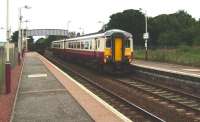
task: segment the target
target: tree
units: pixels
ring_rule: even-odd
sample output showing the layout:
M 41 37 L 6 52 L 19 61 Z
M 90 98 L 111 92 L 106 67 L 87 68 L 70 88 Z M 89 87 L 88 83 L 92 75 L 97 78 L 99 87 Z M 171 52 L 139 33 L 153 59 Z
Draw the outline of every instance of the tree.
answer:
M 128 9 L 130 10 L 125 10 L 125 11 L 114 14 L 110 16 L 110 20 L 108 24 L 107 23 L 107 28 L 105 29 L 120 29 L 124 30 L 133 34 L 134 44 L 137 45 L 142 45 L 144 44 L 144 40 L 142 39 L 142 35 L 145 31 L 145 22 L 144 15 L 138 10 Z
M 11 42 L 15 44 L 15 46 L 18 46 L 18 42 L 17 44 L 18 40 L 18 31 L 16 31 L 12 34 L 11 38 Z
M 16 31 L 12 34 L 11 38 L 11 42 L 15 44 L 15 46 L 18 46 L 18 31 Z M 30 47 L 34 44 L 33 43 L 34 40 L 32 36 L 29 36 L 27 42 L 28 40 L 28 45 L 29 43 L 28 47 Z
M 32 36 L 29 36 L 27 40 L 28 42 L 28 49 L 29 51 L 33 51 L 34 49 L 34 40 Z
M 196 32 L 197 32 L 194 27 L 196 27 L 197 21 L 190 15 L 186 12 L 182 10 L 181 10 L 177 12 L 169 15 L 165 14 L 160 15 L 153 18 L 149 21 L 149 31 L 151 36 L 151 40 L 155 40 L 154 41 L 155 46 L 173 46 L 171 47 L 177 46 L 181 44 L 190 45 L 192 45 L 193 42 L 192 41 L 195 36 L 198 36 L 193 34 Z
M 198 41 L 200 34 L 200 20 L 196 21 L 192 16 L 185 11 L 183 10 L 179 10 L 178 12 L 171 14 L 165 14 L 159 15 L 155 17 L 148 17 L 148 31 L 150 35 L 150 37 L 148 43 L 151 46 L 155 47 L 159 46 L 164 47 L 172 47 L 184 44 L 187 45 L 195 45 L 192 43 L 198 43 Z M 144 40 L 142 39 L 142 35 L 145 31 L 145 25 L 144 16 L 139 10 L 135 10 L 129 9 L 131 10 L 124 10 L 126 11 L 116 13 L 110 16 L 110 20 L 108 24 L 106 29 L 121 29 L 129 32 L 132 33 L 135 45 L 142 46 L 144 45 Z

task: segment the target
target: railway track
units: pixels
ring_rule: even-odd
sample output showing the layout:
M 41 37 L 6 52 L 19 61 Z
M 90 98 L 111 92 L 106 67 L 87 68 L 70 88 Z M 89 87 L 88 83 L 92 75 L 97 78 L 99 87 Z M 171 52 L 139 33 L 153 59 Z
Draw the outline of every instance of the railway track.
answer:
M 156 83 L 157 84 L 161 84 L 170 88 L 172 88 L 180 91 L 184 91 L 186 93 L 192 94 L 196 96 L 200 97 L 200 89 L 199 91 L 200 85 L 200 78 L 196 77 L 194 77 L 186 75 L 173 73 L 172 72 L 162 71 L 151 69 L 141 67 L 133 65 L 134 66 L 131 66 L 132 71 L 134 75 L 134 76 L 141 77 L 143 81 L 144 80 L 145 80 Z
M 125 115 L 129 118 L 134 121 L 143 122 L 158 121 L 181 122 L 200 122 L 199 109 L 199 98 L 190 94 L 189 94 L 172 89 L 166 87 L 160 86 L 156 83 L 155 84 L 143 81 L 145 79 L 137 79 L 131 77 L 125 78 L 108 77 L 103 75 L 98 75 L 94 74 L 93 79 L 90 73 L 88 76 L 84 71 L 72 72 L 73 70 L 72 68 L 71 71 L 65 71 L 69 74 L 78 81 L 79 81 L 87 87 L 93 92 L 99 96 L 107 102 Z M 143 112 L 136 110 L 140 109 L 145 111 L 151 115 L 155 116 L 159 120 L 152 120 L 149 115 L 143 115 Z M 52 59 L 58 64 L 63 66 L 60 67 L 66 67 L 62 65 L 66 63 L 59 59 Z M 131 104 L 135 105 L 137 109 L 133 109 Z M 110 85 L 106 86 L 107 82 Z M 78 73 L 81 76 L 77 76 Z M 151 99 L 149 102 L 149 98 Z M 56 61 L 59 60 L 59 62 Z M 108 82 L 113 82 L 109 83 Z M 139 100 L 139 105 L 138 103 Z
M 199 114 L 200 114 L 200 97 L 190 94 L 184 92 L 179 90 L 177 90 L 170 88 L 148 82 L 143 81 L 139 79 L 132 78 L 130 82 L 129 82 L 130 84 L 135 86 L 144 90 L 152 93 L 158 96 L 162 97 L 171 102 L 178 103 L 179 105 L 196 112 Z M 143 85 L 145 86 L 142 86 Z
M 138 122 L 164 122 L 166 121 L 162 119 L 151 113 L 136 105 L 132 102 L 128 100 L 113 92 L 112 90 L 105 88 L 101 85 L 78 72 L 68 67 L 66 69 L 66 65 L 62 65 L 64 64 L 52 58 L 48 57 L 46 58 L 50 59 L 53 62 L 57 64 L 59 66 L 66 72 L 79 82 L 89 89 L 94 93 L 101 97 L 103 99 L 115 108 L 121 112 L 126 116 L 133 121 Z
M 177 105 L 177 107 L 181 107 L 184 109 L 182 110 L 194 112 L 197 116 L 200 116 L 200 99 L 199 97 L 176 90 L 175 90 L 161 86 L 145 82 L 137 79 L 138 80 L 132 79 L 127 80 L 121 79 L 114 79 L 114 80 L 130 86 L 135 89 L 139 90 L 145 93 L 145 94 L 149 94 L 149 95 L 167 102 Z

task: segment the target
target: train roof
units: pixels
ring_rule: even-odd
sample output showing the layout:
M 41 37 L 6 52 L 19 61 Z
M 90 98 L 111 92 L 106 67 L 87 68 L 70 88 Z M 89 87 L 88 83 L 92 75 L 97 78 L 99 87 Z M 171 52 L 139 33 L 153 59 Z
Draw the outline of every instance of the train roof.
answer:
M 109 30 L 103 33 L 99 33 L 90 35 L 84 35 L 80 37 L 70 38 L 71 39 L 62 40 L 52 41 L 55 42 L 70 41 L 76 40 L 87 39 L 101 37 L 108 37 L 114 34 L 115 33 L 122 33 L 126 36 L 130 38 L 131 36 L 132 38 L 132 34 L 122 30 L 116 29 L 111 29 L 113 30 Z

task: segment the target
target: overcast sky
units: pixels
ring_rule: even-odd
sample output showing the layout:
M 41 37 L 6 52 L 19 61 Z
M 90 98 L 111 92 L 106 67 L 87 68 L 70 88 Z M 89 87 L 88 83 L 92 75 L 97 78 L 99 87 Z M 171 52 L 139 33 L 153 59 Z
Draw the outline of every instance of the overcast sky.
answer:
M 22 9 L 23 18 L 24 20 L 28 19 L 31 23 L 28 23 L 28 28 L 33 29 L 67 29 L 67 25 L 68 21 L 72 21 L 69 25 L 69 30 L 74 31 L 83 31 L 78 28 L 84 28 L 84 33 L 89 33 L 98 31 L 101 27 L 103 23 L 98 23 L 98 21 L 102 21 L 106 24 L 109 20 L 109 16 L 114 13 L 121 12 L 126 9 L 137 9 L 141 8 L 147 11 L 148 16 L 156 16 L 160 14 L 166 14 L 173 13 L 179 10 L 185 10 L 195 18 L 198 19 L 200 18 L 200 2 L 197 0 L 10 0 L 10 24 L 12 31 L 18 30 L 18 16 L 19 14 L 18 9 L 25 5 L 31 6 L 32 8 L 28 10 L 26 9 Z M 0 27 L 5 28 L 6 22 L 6 0 L 0 0 Z M 0 29 L 0 41 L 5 41 L 5 29 Z

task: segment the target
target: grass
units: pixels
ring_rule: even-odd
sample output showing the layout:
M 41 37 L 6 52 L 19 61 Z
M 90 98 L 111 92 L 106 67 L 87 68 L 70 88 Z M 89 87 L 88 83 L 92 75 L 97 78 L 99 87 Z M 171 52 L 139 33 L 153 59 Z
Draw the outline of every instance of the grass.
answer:
M 173 49 L 150 49 L 148 52 L 148 59 L 153 61 L 166 62 L 179 64 L 192 66 L 196 66 L 200 67 L 200 47 L 191 47 L 183 45 Z M 143 49 L 135 49 L 135 58 L 137 59 L 141 59 L 143 60 L 145 56 L 145 50 Z

